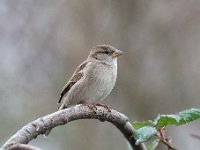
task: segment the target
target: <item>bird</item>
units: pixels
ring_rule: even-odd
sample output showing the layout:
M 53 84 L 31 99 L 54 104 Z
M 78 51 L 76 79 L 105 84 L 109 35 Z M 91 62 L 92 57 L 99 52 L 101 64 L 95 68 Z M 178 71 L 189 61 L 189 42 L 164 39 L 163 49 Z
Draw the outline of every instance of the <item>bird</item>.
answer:
M 60 97 L 58 101 L 59 107 L 58 109 L 60 110 L 79 104 L 83 104 L 87 105 L 91 108 L 97 104 L 102 106 L 108 108 L 107 105 L 101 104 L 101 103 L 110 93 L 114 87 L 116 82 L 117 76 L 117 61 L 118 57 L 122 55 L 124 53 L 122 51 L 110 45 L 105 44 L 101 44 L 92 48 L 86 60 L 81 63 L 77 68 L 72 76 L 67 83 L 63 88 L 61 92 Z M 45 135 L 49 134 L 50 130 L 46 131 Z

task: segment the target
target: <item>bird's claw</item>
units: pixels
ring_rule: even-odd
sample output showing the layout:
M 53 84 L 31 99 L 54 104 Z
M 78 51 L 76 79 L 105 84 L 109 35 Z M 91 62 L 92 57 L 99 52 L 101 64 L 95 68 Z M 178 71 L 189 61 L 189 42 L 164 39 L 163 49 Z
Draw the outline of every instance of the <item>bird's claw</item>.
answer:
M 82 104 L 89 107 L 92 111 L 96 113 L 97 109 L 95 105 L 88 102 L 88 101 L 83 100 L 79 102 L 81 103 L 79 104 Z
M 100 106 L 105 108 L 109 111 L 107 112 L 111 112 L 111 109 L 113 109 L 109 106 L 104 104 L 98 103 L 97 102 L 96 106 Z
M 97 108 L 94 104 L 88 104 L 90 103 L 84 105 L 88 106 L 93 112 L 95 112 L 96 114 Z

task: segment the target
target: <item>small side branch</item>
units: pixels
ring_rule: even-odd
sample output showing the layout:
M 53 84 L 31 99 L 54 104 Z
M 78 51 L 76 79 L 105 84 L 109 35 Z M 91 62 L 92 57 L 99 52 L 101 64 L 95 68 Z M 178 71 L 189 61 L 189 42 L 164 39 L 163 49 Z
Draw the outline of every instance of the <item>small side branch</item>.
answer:
M 10 149 L 14 146 L 16 146 L 20 144 L 26 144 L 32 140 L 32 139 L 37 138 L 38 135 L 43 134 L 48 130 L 60 125 L 63 125 L 69 122 L 74 121 L 80 119 L 98 119 L 102 121 L 106 121 L 110 122 L 114 125 L 122 132 L 126 139 L 127 139 L 134 150 L 146 150 L 146 148 L 143 144 L 137 145 L 135 144 L 136 140 L 132 138 L 131 137 L 134 132 L 135 131 L 125 115 L 120 113 L 115 110 L 111 109 L 110 113 L 106 108 L 100 106 L 96 106 L 97 110 L 96 109 L 96 113 L 87 106 L 81 105 L 76 105 L 76 106 L 61 110 L 58 111 L 38 119 L 28 124 L 18 131 L 2 146 L 0 150 L 6 150 Z
M 39 148 L 35 147 L 25 144 L 20 144 L 19 145 L 11 146 L 13 147 L 9 149 L 11 150 L 42 150 Z

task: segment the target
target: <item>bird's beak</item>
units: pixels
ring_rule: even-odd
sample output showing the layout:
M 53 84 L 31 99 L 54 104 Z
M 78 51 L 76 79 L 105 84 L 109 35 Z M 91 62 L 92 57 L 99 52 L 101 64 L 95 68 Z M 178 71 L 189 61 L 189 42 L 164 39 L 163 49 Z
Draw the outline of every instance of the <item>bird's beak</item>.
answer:
M 122 55 L 123 53 L 123 52 L 117 49 L 112 53 L 112 57 L 118 57 Z

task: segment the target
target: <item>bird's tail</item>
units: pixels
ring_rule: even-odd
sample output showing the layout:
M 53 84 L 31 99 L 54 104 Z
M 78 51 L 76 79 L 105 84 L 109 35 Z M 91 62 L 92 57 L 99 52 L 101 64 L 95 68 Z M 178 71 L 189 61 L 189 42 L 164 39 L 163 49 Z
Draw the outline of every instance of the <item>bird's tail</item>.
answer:
M 58 110 L 61 110 L 67 107 L 65 105 L 63 102 L 58 108 Z

